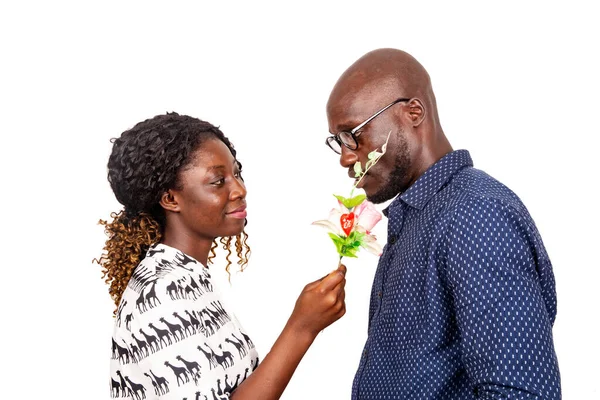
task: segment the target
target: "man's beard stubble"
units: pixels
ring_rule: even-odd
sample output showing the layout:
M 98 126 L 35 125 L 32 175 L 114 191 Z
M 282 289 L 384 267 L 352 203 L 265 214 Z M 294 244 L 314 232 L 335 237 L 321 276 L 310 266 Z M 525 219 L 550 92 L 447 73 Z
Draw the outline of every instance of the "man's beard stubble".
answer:
M 382 185 L 381 189 L 368 198 L 368 200 L 375 204 L 382 203 L 391 199 L 406 190 L 405 183 L 410 167 L 410 158 L 408 144 L 405 138 L 400 134 L 398 137 L 400 141 L 396 152 L 395 163 L 394 162 L 395 167 L 391 172 L 386 182 Z

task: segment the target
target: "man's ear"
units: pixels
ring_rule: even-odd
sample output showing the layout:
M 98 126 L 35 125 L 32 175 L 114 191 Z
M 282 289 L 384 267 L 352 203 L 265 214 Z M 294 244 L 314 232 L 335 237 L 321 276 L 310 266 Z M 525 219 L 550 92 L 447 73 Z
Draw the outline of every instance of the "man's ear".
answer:
M 410 121 L 410 124 L 415 128 L 419 126 L 425 119 L 426 114 L 426 110 L 421 100 L 417 98 L 413 98 L 407 105 L 408 111 L 407 115 Z
M 159 204 L 167 211 L 178 212 L 180 211 L 180 207 L 177 198 L 174 194 L 170 188 L 168 191 L 163 193 L 160 199 Z

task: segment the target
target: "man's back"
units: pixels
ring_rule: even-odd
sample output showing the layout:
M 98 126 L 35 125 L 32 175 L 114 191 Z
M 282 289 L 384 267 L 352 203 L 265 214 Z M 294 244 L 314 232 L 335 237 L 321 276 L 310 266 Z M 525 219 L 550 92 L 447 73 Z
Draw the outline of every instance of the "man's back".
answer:
M 502 184 L 473 167 L 468 151 L 456 151 L 448 154 L 430 168 L 386 210 L 389 219 L 388 240 L 374 279 L 369 317 L 369 334 L 353 386 L 353 399 L 454 399 L 489 398 L 560 398 L 560 380 L 550 331 L 556 314 L 556 298 L 551 265 L 534 223 L 518 197 Z

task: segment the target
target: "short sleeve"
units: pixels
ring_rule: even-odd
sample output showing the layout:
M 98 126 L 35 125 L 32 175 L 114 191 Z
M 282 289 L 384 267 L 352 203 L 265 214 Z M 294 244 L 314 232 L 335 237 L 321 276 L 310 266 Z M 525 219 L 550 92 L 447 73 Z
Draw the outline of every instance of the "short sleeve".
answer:
M 254 364 L 258 362 L 254 346 L 231 312 L 225 309 L 219 297 L 205 276 L 176 276 L 170 274 L 128 294 L 129 306 L 125 308 L 121 326 L 117 326 L 113 338 L 113 348 L 122 348 L 122 356 L 111 359 L 112 397 L 121 398 L 155 398 L 163 400 L 202 399 L 227 399 L 232 391 L 251 373 Z

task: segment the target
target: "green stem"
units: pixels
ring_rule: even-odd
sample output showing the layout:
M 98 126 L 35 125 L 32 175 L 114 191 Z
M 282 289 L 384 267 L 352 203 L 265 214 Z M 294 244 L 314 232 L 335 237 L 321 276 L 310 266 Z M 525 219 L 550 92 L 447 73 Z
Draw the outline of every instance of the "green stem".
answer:
M 360 183 L 368 171 L 369 170 L 382 158 L 386 151 L 382 151 L 380 156 L 371 163 L 361 174 L 359 178 L 353 186 L 350 194 L 350 198 L 352 198 L 354 191 L 359 183 Z M 388 135 L 384 144 L 382 147 L 382 150 L 385 146 L 387 151 L 387 144 L 389 140 L 390 134 L 391 136 L 391 131 L 389 131 Z

